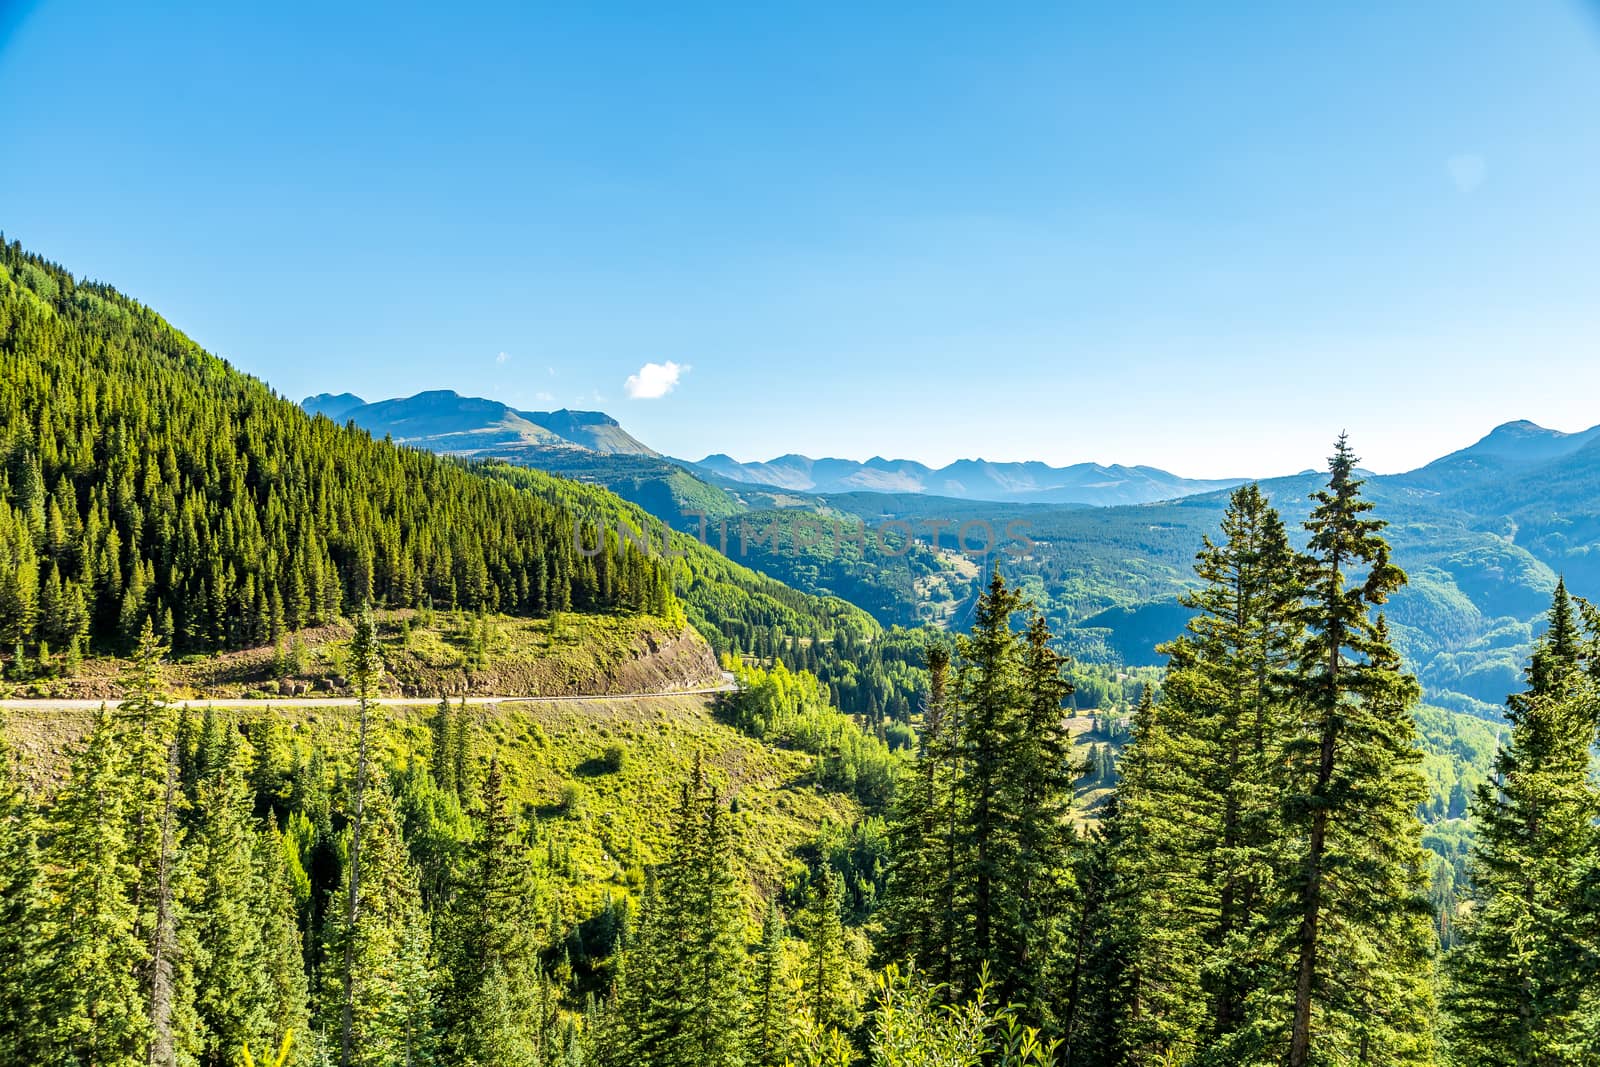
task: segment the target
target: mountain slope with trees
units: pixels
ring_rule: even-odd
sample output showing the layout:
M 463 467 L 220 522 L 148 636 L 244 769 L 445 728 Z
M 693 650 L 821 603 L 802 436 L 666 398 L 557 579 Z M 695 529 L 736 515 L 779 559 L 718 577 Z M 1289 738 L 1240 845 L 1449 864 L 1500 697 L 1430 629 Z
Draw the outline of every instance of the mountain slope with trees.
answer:
M 315 419 L 199 348 L 149 310 L 96 283 L 85 283 L 10 243 L 0 257 L 0 636 L 14 672 L 58 654 L 71 658 L 100 647 L 130 649 L 145 619 L 181 654 L 268 644 L 286 632 L 333 618 L 365 601 L 531 614 L 628 608 L 665 616 L 678 612 L 665 563 L 625 543 L 591 557 L 576 549 L 571 515 L 549 502 L 420 451 L 400 449 L 324 419 Z

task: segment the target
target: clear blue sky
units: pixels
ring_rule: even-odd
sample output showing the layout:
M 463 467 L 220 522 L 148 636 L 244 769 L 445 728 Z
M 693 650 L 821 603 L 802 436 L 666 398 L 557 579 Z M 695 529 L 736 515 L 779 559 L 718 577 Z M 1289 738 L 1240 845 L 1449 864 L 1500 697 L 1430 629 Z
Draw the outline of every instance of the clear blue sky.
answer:
M 1272 474 L 1317 465 L 1342 427 L 1374 470 L 1404 470 L 1521 416 L 1568 431 L 1600 422 L 1600 13 L 1579 1 L 1425 0 L 1339 4 L 580 4 L 455 5 L 0 3 L 0 230 L 78 273 L 110 281 L 290 397 L 350 389 L 372 399 L 444 387 L 531 407 L 600 407 L 670 454 L 898 456 L 1152 463 L 1189 475 Z M 623 382 L 648 362 L 689 367 L 660 399 L 628 398 Z

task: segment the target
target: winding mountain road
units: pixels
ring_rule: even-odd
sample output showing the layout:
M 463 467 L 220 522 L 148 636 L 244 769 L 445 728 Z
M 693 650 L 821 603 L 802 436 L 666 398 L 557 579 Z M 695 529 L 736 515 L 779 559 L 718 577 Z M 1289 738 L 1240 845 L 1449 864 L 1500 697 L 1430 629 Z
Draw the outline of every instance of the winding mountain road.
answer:
M 468 705 L 551 703 L 581 701 L 619 701 L 719 694 L 736 691 L 738 686 L 730 672 L 723 672 L 723 681 L 719 686 L 666 691 L 611 694 L 574 694 L 550 696 L 465 696 Z M 358 706 L 357 698 L 328 696 L 320 698 L 237 698 L 223 697 L 174 700 L 173 705 L 209 706 L 252 710 L 341 708 Z M 95 710 L 103 704 L 115 704 L 112 700 L 89 699 L 12 698 L 0 700 L 0 710 L 67 711 Z M 377 697 L 368 702 L 372 705 L 397 707 L 437 705 L 438 697 Z M 460 702 L 461 697 L 451 696 L 452 703 Z

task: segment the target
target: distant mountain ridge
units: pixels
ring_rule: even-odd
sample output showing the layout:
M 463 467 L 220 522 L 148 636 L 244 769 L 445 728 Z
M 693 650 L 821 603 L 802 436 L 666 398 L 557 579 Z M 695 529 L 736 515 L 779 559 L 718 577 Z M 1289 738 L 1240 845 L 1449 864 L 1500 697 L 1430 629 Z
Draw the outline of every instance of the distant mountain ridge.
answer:
M 300 405 L 310 414 L 324 414 L 337 422 L 352 421 L 376 436 L 388 436 L 399 442 L 434 451 L 462 455 L 494 455 L 517 460 L 506 451 L 530 448 L 581 449 L 608 455 L 658 456 L 656 452 L 626 432 L 616 420 L 602 412 L 563 409 L 549 412 L 520 411 L 493 399 L 463 396 L 451 390 L 430 390 L 410 396 L 369 403 L 351 393 L 321 394 L 306 398 Z
M 335 421 L 341 421 L 346 413 L 358 407 L 365 405 L 366 401 L 352 393 L 346 392 L 337 394 L 321 393 L 303 400 L 300 406 L 311 415 L 322 414 Z
M 1549 430 L 1526 419 L 1501 424 L 1475 443 L 1398 477 L 1412 487 L 1442 492 L 1457 490 L 1572 457 L 1600 443 L 1600 426 L 1573 433 Z
M 789 454 L 764 463 L 742 463 L 720 453 L 696 462 L 666 458 L 630 434 L 613 417 L 598 411 L 521 411 L 493 399 L 463 396 L 451 390 L 432 390 L 401 398 L 369 402 L 351 393 L 318 394 L 301 401 L 304 409 L 340 422 L 352 421 L 376 436 L 442 453 L 490 458 L 566 473 L 585 465 L 573 452 L 659 460 L 707 483 L 706 490 L 823 494 L 872 492 L 1000 502 L 1110 506 L 1168 500 L 1234 487 L 1247 479 L 1187 479 L 1153 467 L 1082 463 L 1060 468 L 1041 462 L 994 462 L 967 458 L 936 469 L 914 460 L 874 458 L 864 462 Z
M 1154 467 L 1081 463 L 1059 468 L 1039 461 L 1005 462 L 965 459 L 935 469 L 914 460 L 873 458 L 863 462 L 832 458 L 814 459 L 793 453 L 765 462 L 742 463 L 724 454 L 711 454 L 692 466 L 727 481 L 811 493 L 870 492 L 924 494 L 958 499 L 1018 503 L 1066 503 L 1105 506 L 1154 502 L 1231 488 L 1249 479 L 1188 479 Z

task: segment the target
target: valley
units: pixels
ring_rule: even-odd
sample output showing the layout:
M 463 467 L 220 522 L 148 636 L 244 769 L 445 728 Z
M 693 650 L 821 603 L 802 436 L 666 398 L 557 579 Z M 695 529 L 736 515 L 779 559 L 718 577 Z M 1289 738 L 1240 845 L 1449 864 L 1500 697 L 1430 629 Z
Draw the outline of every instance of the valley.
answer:
M 867 610 L 883 626 L 947 625 L 969 608 L 989 570 L 996 566 L 1028 592 L 1080 661 L 1138 666 L 1160 663 L 1154 647 L 1177 631 L 1188 617 L 1177 598 L 1193 584 L 1190 563 L 1201 536 L 1214 533 L 1227 500 L 1227 489 L 1146 471 L 1161 488 L 1131 504 L 1115 491 L 1065 508 L 1007 483 L 978 482 L 963 496 L 939 495 L 925 478 L 913 490 L 887 480 L 870 492 L 851 481 L 853 467 L 830 461 L 843 475 L 820 474 L 801 456 L 747 469 L 731 462 L 689 464 L 662 458 L 624 432 L 621 451 L 569 442 L 561 446 L 481 441 L 472 452 L 607 487 L 661 521 L 726 551 L 735 561 L 813 594 L 838 596 Z M 1390 518 L 1396 559 L 1412 578 L 1388 611 L 1398 641 L 1435 704 L 1493 720 L 1514 687 L 1558 575 L 1577 592 L 1600 587 L 1600 427 L 1571 435 L 1516 421 L 1498 427 L 1476 443 L 1411 472 L 1369 478 L 1370 493 Z M 395 402 L 441 432 L 407 441 L 442 452 L 451 441 L 487 434 L 483 411 L 501 412 L 502 404 L 433 393 Z M 955 531 L 966 522 L 1027 532 L 1029 552 L 952 552 Z M 884 541 L 873 536 L 824 537 L 810 547 L 769 535 L 802 514 L 870 533 L 887 523 L 902 525 Z M 1259 483 L 1298 531 L 1316 475 L 1263 478 Z M 341 412 L 376 434 L 390 424 L 361 422 L 370 407 Z M 929 526 L 946 528 L 942 549 Z M 589 412 L 584 417 L 611 424 L 609 417 Z
M 1302 838 L 1295 806 L 1320 788 L 1291 754 L 1279 771 L 1267 753 L 1302 751 L 1316 683 L 1317 612 L 1346 610 L 1299 576 L 1325 564 L 1317 532 L 1347 522 L 1355 565 L 1333 564 L 1366 674 L 1331 706 L 1384 716 L 1362 767 L 1383 767 L 1367 817 L 1415 827 L 1399 840 L 1415 923 L 1391 935 L 1455 952 L 1472 885 L 1475 799 L 1489 795 L 1511 738 L 1501 706 L 1553 640 L 1543 625 L 1593 574 L 1600 442 L 1516 423 L 1413 473 L 1358 478 L 1342 440 L 1331 474 L 1205 484 L 1139 467 L 944 469 L 787 461 L 766 468 L 682 463 L 660 455 L 602 412 L 528 412 L 442 390 L 378 403 L 327 393 L 293 406 L 109 287 L 83 282 L 11 245 L 0 273 L 6 464 L 0 496 L 0 701 L 10 838 L 0 837 L 0 881 L 49 889 L 8 935 L 36 939 L 73 924 L 130 935 L 92 948 L 104 964 L 45 949 L 28 981 L 89 999 L 126 980 L 164 923 L 90 883 L 104 872 L 83 850 L 126 857 L 130 893 L 153 893 L 241 954 L 233 964 L 193 956 L 194 980 L 226 986 L 251 967 L 278 975 L 276 992 L 234 996 L 280 1014 L 234 1023 L 189 986 L 196 1023 L 130 1018 L 103 1038 L 130 1048 L 180 1024 L 211 1062 L 303 1032 L 295 1067 L 334 1058 L 342 990 L 392 972 L 358 1027 L 385 1066 L 424 1048 L 449 1062 L 527 1042 L 526 1067 L 623 1067 L 639 1061 L 634 1026 L 659 1010 L 636 986 L 641 969 L 741 988 L 755 966 L 773 1011 L 812 1010 L 752 1061 L 774 1067 L 867 1025 L 874 953 L 952 954 L 952 988 L 971 998 L 992 965 L 1030 1018 L 1107 1065 L 1131 1062 L 1077 1006 L 1055 1002 L 1034 956 L 934 931 L 942 906 L 924 892 L 940 878 L 979 915 L 977 834 L 1035 860 L 1003 867 L 1009 909 L 1030 908 L 1035 877 L 1063 893 L 1050 938 L 1134 928 L 1133 914 L 1093 912 L 1099 864 L 1138 879 L 1151 909 L 1166 891 L 1120 834 L 1170 834 L 1198 867 L 1211 846 L 1169 828 L 1168 815 L 1193 801 L 1219 835 L 1239 804 L 1272 830 L 1249 863 L 1282 864 Z M 1101 932 L 1096 958 L 1182 968 L 1197 950 L 1129 946 Z M 487 944 L 517 986 L 504 1016 L 476 955 Z M 358 849 L 372 849 L 371 916 L 350 918 Z M 1245 713 L 1258 717 L 1255 756 L 1227 772 L 1205 762 L 1242 745 Z M 149 849 L 200 888 L 144 887 Z M 1264 697 L 1196 697 L 1234 688 L 1241 663 L 1272 682 Z M 180 846 L 139 837 L 179 809 Z M 1349 519 L 1368 504 L 1385 519 L 1383 541 Z M 1127 1012 L 1115 983 L 1099 984 L 1097 1012 Z M 1227 582 L 1251 584 L 1246 615 L 1226 609 Z M 747 1024 L 724 1020 L 701 1032 L 707 1042 Z M 673 962 L 695 936 L 697 969 Z M 244 913 L 268 935 L 225 926 Z M 63 1031 L 53 1048 L 95 1044 Z M 80 998 L 60 1018 L 99 1010 Z

